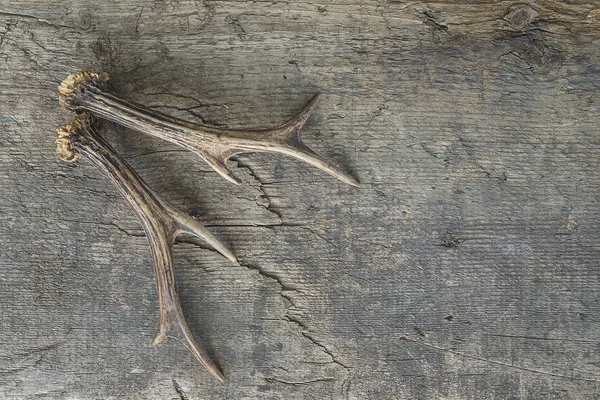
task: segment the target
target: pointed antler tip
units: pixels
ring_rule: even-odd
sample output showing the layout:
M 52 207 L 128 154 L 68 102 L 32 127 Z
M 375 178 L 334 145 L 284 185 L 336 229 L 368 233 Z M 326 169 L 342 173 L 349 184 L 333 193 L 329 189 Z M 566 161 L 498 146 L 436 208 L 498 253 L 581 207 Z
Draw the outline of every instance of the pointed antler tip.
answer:
M 238 261 L 236 257 L 232 253 L 224 255 L 227 257 L 225 258 L 227 258 L 233 263 L 237 263 Z
M 214 242 L 212 241 L 209 242 L 219 253 L 225 257 L 230 261 L 233 263 L 237 263 L 238 261 L 236 257 L 233 253 L 233 252 L 223 245 L 218 241 L 215 240 Z
M 151 346 L 156 346 L 162 342 L 167 336 L 161 329 L 159 329 L 154 336 L 151 343 Z
M 351 185 L 352 186 L 356 187 L 360 187 L 361 185 L 359 181 L 355 178 L 350 176 L 350 178 L 347 183 Z
M 217 378 L 220 382 L 224 382 L 224 376 L 220 370 L 215 368 L 214 370 L 212 369 L 209 370 L 213 376 Z
M 221 175 L 226 179 L 232 183 L 239 186 L 242 182 L 243 181 L 230 173 L 222 173 Z M 219 172 L 218 170 L 217 172 Z

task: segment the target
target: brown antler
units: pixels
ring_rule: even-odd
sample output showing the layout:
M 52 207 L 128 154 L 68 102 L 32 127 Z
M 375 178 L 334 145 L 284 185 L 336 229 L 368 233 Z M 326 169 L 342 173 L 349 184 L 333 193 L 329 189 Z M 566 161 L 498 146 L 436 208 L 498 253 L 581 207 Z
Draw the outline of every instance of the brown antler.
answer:
M 82 113 L 67 124 L 63 125 L 57 129 L 59 136 L 56 140 L 58 154 L 61 159 L 68 162 L 75 161 L 82 153 L 101 169 L 105 171 L 124 197 L 134 208 L 144 227 L 152 252 L 155 276 L 157 285 L 160 315 L 159 328 L 152 341 L 153 347 L 169 336 L 179 339 L 213 375 L 222 381 L 223 375 L 195 339 L 183 314 L 177 292 L 172 258 L 173 244 L 180 234 L 190 234 L 203 239 L 232 262 L 238 261 L 231 252 L 197 221 L 188 215 L 175 209 L 167 203 L 145 183 L 116 151 L 102 139 L 94 127 L 94 119 L 88 113 Z
M 360 186 L 356 179 L 327 161 L 303 143 L 300 137 L 300 130 L 315 108 L 318 100 L 318 95 L 314 96 L 298 114 L 287 122 L 272 129 L 256 130 L 232 130 L 215 128 L 184 121 L 153 111 L 138 105 L 131 104 L 115 96 L 108 91 L 108 75 L 102 71 L 91 69 L 78 72 L 66 78 L 59 86 L 59 97 L 61 105 L 66 109 L 73 112 L 88 111 L 98 116 L 139 131 L 179 145 L 196 153 L 222 176 L 234 183 L 239 184 L 240 180 L 235 177 L 227 165 L 227 160 L 233 155 L 251 152 L 270 152 L 284 154 L 308 163 L 350 185 Z

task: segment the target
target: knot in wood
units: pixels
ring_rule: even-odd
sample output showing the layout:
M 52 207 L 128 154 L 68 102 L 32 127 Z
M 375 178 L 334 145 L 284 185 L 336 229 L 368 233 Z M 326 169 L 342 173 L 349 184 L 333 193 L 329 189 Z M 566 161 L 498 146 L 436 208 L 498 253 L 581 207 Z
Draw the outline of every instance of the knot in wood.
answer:
M 505 15 L 504 19 L 507 21 L 511 28 L 520 31 L 524 29 L 528 25 L 534 21 L 539 17 L 539 13 L 531 7 L 526 5 L 522 5 L 514 9 Z

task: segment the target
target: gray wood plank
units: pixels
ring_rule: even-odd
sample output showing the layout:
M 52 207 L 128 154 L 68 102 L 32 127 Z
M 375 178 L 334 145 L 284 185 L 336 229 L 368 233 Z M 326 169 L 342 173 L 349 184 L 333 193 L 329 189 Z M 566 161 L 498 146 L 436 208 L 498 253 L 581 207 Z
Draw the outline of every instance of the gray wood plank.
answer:
M 504 1 L 372 2 L 126 1 L 86 0 L 79 2 L 0 1 L 0 397 L 8 399 L 368 399 L 597 398 L 600 394 L 599 310 L 600 206 L 599 86 L 600 3 L 547 1 L 542 4 Z M 201 220 L 240 257 L 240 265 L 233 265 L 203 245 L 177 244 L 175 265 L 183 307 L 192 328 L 226 374 L 226 383 L 217 383 L 179 343 L 168 340 L 154 349 L 149 345 L 157 325 L 158 311 L 149 248 L 138 220 L 106 178 L 84 159 L 72 166 L 59 162 L 54 152 L 54 129 L 70 117 L 58 106 L 56 85 L 71 72 L 93 66 L 105 69 L 121 96 L 187 120 L 228 127 L 268 127 L 290 118 L 316 91 L 324 94 L 317 111 L 303 130 L 304 141 L 361 180 L 358 190 L 291 159 L 267 154 L 241 155 L 231 162 L 243 185 L 230 185 L 189 152 L 106 122 L 103 133 L 158 193 Z

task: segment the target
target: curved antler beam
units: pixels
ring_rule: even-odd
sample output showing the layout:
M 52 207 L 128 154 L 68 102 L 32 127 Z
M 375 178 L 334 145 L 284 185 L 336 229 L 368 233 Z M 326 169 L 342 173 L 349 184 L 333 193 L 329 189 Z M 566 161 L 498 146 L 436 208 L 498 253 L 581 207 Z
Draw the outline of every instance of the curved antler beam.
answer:
M 59 86 L 59 100 L 64 109 L 75 112 L 86 110 L 96 115 L 133 129 L 179 145 L 197 154 L 223 177 L 236 184 L 242 183 L 233 174 L 227 164 L 228 159 L 233 155 L 252 152 L 268 152 L 284 154 L 302 161 L 323 171 L 350 185 L 359 186 L 359 182 L 353 177 L 327 161 L 303 143 L 300 137 L 300 130 L 316 107 L 319 95 L 314 96 L 304 108 L 294 117 L 285 123 L 271 129 L 257 130 L 234 130 L 214 128 L 177 119 L 148 109 L 138 105 L 131 104 L 110 93 L 108 86 L 108 74 L 95 69 L 88 69 L 68 76 Z
M 177 291 L 172 256 L 174 242 L 181 234 L 190 234 L 204 240 L 226 257 L 233 262 L 237 261 L 234 255 L 201 224 L 190 216 L 172 207 L 147 185 L 142 179 L 110 145 L 103 140 L 94 127 L 95 121 L 88 113 L 82 113 L 67 124 L 60 126 L 57 130 L 59 136 L 56 140 L 58 156 L 64 161 L 73 162 L 82 154 L 107 174 L 126 200 L 132 205 L 142 223 L 152 251 L 155 276 L 157 285 L 160 316 L 158 329 L 152 341 L 153 347 L 170 335 L 183 343 L 212 375 L 223 382 L 223 375 L 194 337 L 189 327 L 182 311 Z

